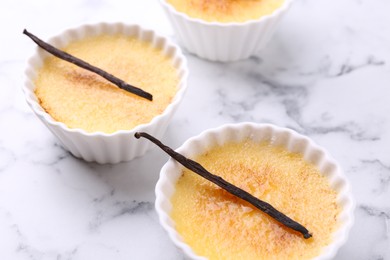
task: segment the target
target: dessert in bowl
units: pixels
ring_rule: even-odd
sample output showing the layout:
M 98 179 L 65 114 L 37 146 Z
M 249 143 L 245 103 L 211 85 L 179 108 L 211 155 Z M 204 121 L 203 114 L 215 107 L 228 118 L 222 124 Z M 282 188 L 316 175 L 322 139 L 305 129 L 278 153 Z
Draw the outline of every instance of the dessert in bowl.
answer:
M 52 45 L 69 53 L 127 82 L 152 94 L 154 99 L 151 101 L 119 88 L 100 76 L 56 57 L 39 48 L 29 61 L 26 71 L 27 80 L 23 88 L 28 103 L 34 112 L 72 154 L 87 161 L 95 161 L 99 163 L 114 163 L 130 160 L 145 153 L 151 145 L 146 142 L 134 140 L 134 131 L 149 131 L 161 137 L 165 131 L 186 90 L 188 73 L 186 61 L 179 48 L 167 39 L 137 25 L 128 25 L 121 23 L 98 23 L 100 24 L 85 25 L 66 31 L 48 41 Z
M 162 225 L 176 246 L 192 259 L 331 259 L 346 240 L 353 221 L 353 213 L 354 205 L 348 182 L 339 166 L 326 151 L 307 138 L 291 130 L 267 124 L 242 123 L 233 125 L 226 125 L 216 129 L 208 130 L 197 136 L 189 139 L 176 151 L 196 161 L 209 171 L 270 204 L 281 212 L 303 225 L 310 231 L 312 237 L 305 240 L 301 234 L 288 228 L 246 202 L 234 196 L 183 167 L 171 158 L 163 167 L 156 188 L 156 208 Z
M 239 60 L 247 58 L 256 54 L 267 45 L 281 19 L 290 8 L 293 0 L 255 0 L 251 1 L 243 0 L 214 0 L 210 1 L 200 0 L 159 0 L 166 13 L 181 43 L 188 51 L 208 60 L 226 62 Z

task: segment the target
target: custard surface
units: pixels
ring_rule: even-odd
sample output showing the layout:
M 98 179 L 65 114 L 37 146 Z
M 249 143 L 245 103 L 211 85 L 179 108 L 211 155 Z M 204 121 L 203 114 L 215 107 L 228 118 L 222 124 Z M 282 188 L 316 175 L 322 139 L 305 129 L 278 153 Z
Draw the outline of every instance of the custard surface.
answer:
M 154 117 L 162 113 L 171 102 L 176 93 L 179 82 L 179 77 L 171 59 L 162 53 L 162 50 L 155 48 L 149 43 L 130 37 L 122 35 L 99 35 L 72 42 L 67 46 L 63 50 L 96 66 L 112 74 L 128 83 L 152 94 L 153 101 L 147 100 L 119 88 L 102 77 L 53 56 L 45 59 L 43 67 L 39 71 L 35 83 L 36 87 L 35 92 L 42 107 L 56 120 L 64 123 L 71 128 L 81 128 L 88 132 L 97 132 L 112 133 L 119 130 L 129 130 L 138 125 L 150 122 Z
M 285 0 L 167 0 L 167 2 L 173 6 L 177 11 L 184 13 L 193 18 L 198 18 L 210 22 L 220 22 L 224 23 L 235 22 L 242 22 L 259 19 L 263 16 L 272 14 L 277 9 L 282 6 Z
M 309 239 L 304 239 L 302 235 L 285 227 L 250 204 L 230 194 L 194 173 L 188 170 L 184 170 L 176 185 L 175 192 L 171 198 L 172 207 L 171 216 L 179 233 L 196 254 L 212 259 L 310 259 L 320 254 L 320 250 L 331 242 L 333 233 L 338 228 L 337 217 L 341 210 L 336 201 L 337 194 L 330 186 L 327 179 L 321 175 L 314 165 L 305 162 L 301 155 L 289 152 L 283 148 L 271 146 L 267 143 L 256 143 L 250 140 L 240 143 L 229 143 L 222 146 L 212 148 L 206 153 L 194 159 L 212 173 L 217 175 L 272 205 L 281 212 L 305 226 L 314 236 Z

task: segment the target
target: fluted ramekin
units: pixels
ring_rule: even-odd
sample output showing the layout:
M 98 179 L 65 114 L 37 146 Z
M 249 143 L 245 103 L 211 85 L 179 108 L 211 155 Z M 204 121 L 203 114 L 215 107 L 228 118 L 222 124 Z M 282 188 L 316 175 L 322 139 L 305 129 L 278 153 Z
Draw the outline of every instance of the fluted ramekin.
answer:
M 239 142 L 249 138 L 258 142 L 267 141 L 274 145 L 283 147 L 289 151 L 302 154 L 305 160 L 315 165 L 319 170 L 329 181 L 331 188 L 337 192 L 337 203 L 341 206 L 342 210 L 338 217 L 339 226 L 333 235 L 333 242 L 322 250 L 321 254 L 313 259 L 320 260 L 331 259 L 347 239 L 349 231 L 353 224 L 354 220 L 354 203 L 350 189 L 349 183 L 344 175 L 342 170 L 335 160 L 322 148 L 317 145 L 307 137 L 303 136 L 292 130 L 268 124 L 242 123 L 225 125 L 215 129 L 207 130 L 197 136 L 191 138 L 182 145 L 176 151 L 190 158 L 192 158 L 203 153 L 211 147 L 223 145 L 225 143 L 231 141 Z M 160 223 L 176 246 L 183 251 L 185 255 L 191 259 L 206 259 L 203 257 L 196 255 L 189 245 L 185 243 L 175 228 L 175 224 L 170 215 L 172 207 L 170 200 L 175 191 L 175 186 L 182 173 L 184 167 L 171 158 L 161 169 L 160 176 L 155 189 L 156 197 L 155 207 L 158 214 Z
M 23 89 L 28 104 L 37 116 L 60 141 L 65 149 L 69 151 L 75 156 L 83 159 L 87 161 L 92 161 L 100 163 L 116 163 L 130 160 L 146 153 L 151 146 L 150 142 L 134 139 L 134 133 L 138 131 L 144 131 L 160 137 L 164 134 L 171 119 L 182 100 L 187 87 L 187 83 L 188 71 L 186 59 L 178 46 L 171 42 L 168 38 L 157 35 L 154 31 L 145 29 L 138 25 L 129 25 L 122 23 L 99 23 L 95 24 L 82 25 L 76 28 L 69 29 L 55 37 L 51 38 L 48 42 L 59 48 L 65 47 L 68 43 L 85 37 L 104 34 L 122 34 L 146 41 L 150 42 L 155 47 L 160 48 L 164 54 L 171 58 L 172 63 L 177 70 L 179 81 L 177 88 L 177 92 L 172 101 L 163 112 L 155 117 L 148 123 L 139 125 L 131 130 L 119 130 L 110 134 L 99 132 L 89 133 L 82 129 L 70 128 L 63 123 L 55 120 L 41 106 L 34 92 L 36 87 L 34 83 L 38 71 L 43 65 L 44 59 L 50 55 L 42 49 L 37 48 L 35 53 L 28 61 L 27 68 L 25 72 L 26 80 Z
M 282 6 L 269 15 L 263 16 L 258 19 L 240 23 L 236 22 L 226 23 L 214 22 L 210 22 L 195 18 L 190 17 L 186 14 L 178 11 L 170 4 L 165 0 L 159 0 L 168 17 L 182 45 L 190 52 L 208 60 L 225 62 L 245 59 L 256 54 L 265 47 L 276 30 L 277 26 L 284 15 L 289 10 L 293 0 L 285 0 Z

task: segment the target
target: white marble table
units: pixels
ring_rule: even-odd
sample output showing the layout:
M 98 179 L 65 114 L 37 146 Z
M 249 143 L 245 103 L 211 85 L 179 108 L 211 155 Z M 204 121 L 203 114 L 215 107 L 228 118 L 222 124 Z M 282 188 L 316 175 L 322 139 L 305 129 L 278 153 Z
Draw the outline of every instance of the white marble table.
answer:
M 297 0 L 291 12 L 287 15 L 269 46 L 255 57 L 245 61 L 224 64 L 205 61 L 186 53 L 190 70 L 189 89 L 163 140 L 173 147 L 177 147 L 187 139 L 205 129 L 226 123 L 248 121 L 272 123 L 291 128 L 309 136 L 326 149 L 339 161 L 350 181 L 357 204 L 356 220 L 348 241 L 341 249 L 335 259 L 390 259 L 390 0 Z M 168 158 L 156 148 L 140 159 L 116 165 L 99 165 L 82 161 L 71 156 L 39 121 L 26 104 L 21 89 L 23 82 L 25 63 L 35 47 L 21 32 L 25 28 L 46 39 L 65 28 L 87 22 L 102 21 L 119 21 L 142 24 L 174 39 L 174 34 L 157 1 L 75 1 L 20 1 L 2 0 L 0 11 L 0 205 L 0 259 L 54 259 L 58 260 L 101 259 L 182 259 L 183 255 L 177 251 L 159 225 L 154 208 L 154 188 L 161 167 Z

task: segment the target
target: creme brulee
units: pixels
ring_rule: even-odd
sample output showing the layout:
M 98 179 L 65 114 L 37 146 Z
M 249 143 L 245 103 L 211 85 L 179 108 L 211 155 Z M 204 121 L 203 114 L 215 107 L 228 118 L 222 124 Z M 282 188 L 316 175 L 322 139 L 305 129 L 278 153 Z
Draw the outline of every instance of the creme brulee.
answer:
M 341 209 L 336 200 L 336 191 L 331 188 L 328 181 L 314 165 L 306 162 L 300 154 L 292 153 L 281 147 L 276 147 L 266 143 L 258 143 L 249 140 L 239 143 L 229 143 L 219 147 L 215 147 L 194 159 L 208 170 L 272 205 L 277 209 L 305 226 L 314 236 L 309 239 L 304 239 L 301 234 L 287 228 L 248 203 L 228 193 L 215 185 L 192 172 L 184 170 L 175 187 L 175 192 L 171 198 L 172 207 L 171 216 L 178 232 L 197 255 L 212 259 L 310 259 L 319 255 L 322 248 L 330 244 L 332 240 L 332 235 L 338 227 L 337 219 Z
M 193 18 L 197 18 L 211 22 L 220 22 L 224 23 L 233 22 L 243 22 L 251 20 L 255 20 L 267 15 L 271 14 L 283 4 L 285 0 L 166 0 L 178 11 L 184 13 Z
M 135 38 L 122 35 L 101 35 L 86 38 L 69 43 L 63 50 L 96 66 L 112 74 L 130 84 L 153 94 L 153 101 L 147 100 L 121 89 L 99 76 L 53 56 L 46 59 L 35 82 L 36 86 L 35 92 L 42 107 L 56 120 L 62 122 L 70 128 L 79 128 L 89 132 L 97 132 L 112 133 L 119 130 L 129 130 L 140 124 L 148 123 L 156 116 L 162 113 L 171 102 L 176 93 L 179 82 L 179 77 L 171 59 L 163 54 L 162 50 L 154 47 L 149 43 Z

